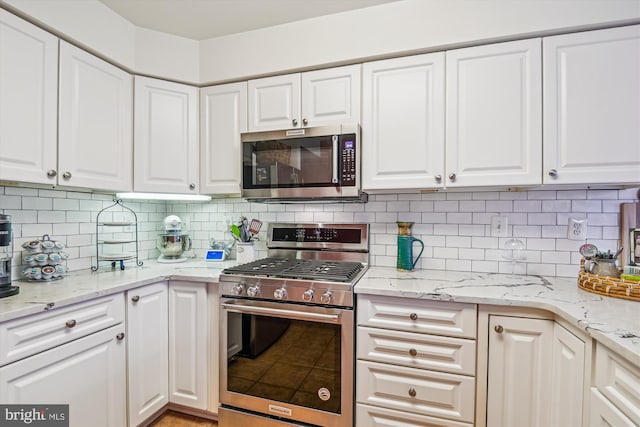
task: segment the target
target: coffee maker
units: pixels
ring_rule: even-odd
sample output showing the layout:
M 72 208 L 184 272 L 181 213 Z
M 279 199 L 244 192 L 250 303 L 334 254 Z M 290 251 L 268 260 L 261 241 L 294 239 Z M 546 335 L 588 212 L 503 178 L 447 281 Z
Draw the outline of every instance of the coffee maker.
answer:
M 11 216 L 2 214 L 0 214 L 0 298 L 11 296 L 19 293 L 19 286 L 11 286 L 11 282 L 13 250 Z

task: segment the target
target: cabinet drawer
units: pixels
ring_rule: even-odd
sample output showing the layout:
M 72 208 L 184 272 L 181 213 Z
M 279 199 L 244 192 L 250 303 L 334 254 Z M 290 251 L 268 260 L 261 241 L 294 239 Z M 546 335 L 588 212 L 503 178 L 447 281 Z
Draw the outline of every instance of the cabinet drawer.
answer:
M 124 321 L 125 315 L 124 295 L 120 293 L 80 303 L 47 312 L 16 319 L 0 324 L 0 366 L 18 360 L 120 323 Z
M 467 422 L 473 422 L 474 412 L 474 399 L 475 381 L 473 377 L 429 371 L 411 368 L 381 364 L 372 362 L 358 361 L 356 369 L 357 377 L 356 397 L 358 402 L 397 410 Z
M 423 300 L 415 299 L 366 295 L 360 295 L 358 299 L 357 321 L 359 325 L 369 326 L 381 328 L 468 338 L 476 339 L 476 306 L 472 304 Z
M 369 405 L 358 404 L 356 407 L 356 426 L 383 427 L 472 427 L 472 424 L 443 419 L 403 412 L 396 411 L 383 408 L 369 406 Z
M 357 330 L 357 358 L 417 368 L 469 375 L 475 375 L 476 353 L 476 346 L 475 341 L 467 339 L 445 337 L 401 331 L 394 331 L 360 326 Z
M 618 409 L 596 389 L 592 387 L 591 392 L 590 417 L 590 427 L 606 427 L 604 426 L 630 427 L 637 426 Z
M 600 344 L 597 344 L 596 349 L 595 384 L 601 393 L 634 422 L 635 424 L 640 425 L 640 369 Z

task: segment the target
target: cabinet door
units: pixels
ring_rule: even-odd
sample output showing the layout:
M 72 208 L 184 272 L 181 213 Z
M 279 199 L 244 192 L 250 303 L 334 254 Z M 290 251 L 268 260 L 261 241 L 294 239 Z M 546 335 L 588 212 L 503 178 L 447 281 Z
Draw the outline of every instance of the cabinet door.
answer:
M 249 131 L 260 131 L 284 129 L 301 127 L 300 112 L 300 74 L 285 75 L 253 80 L 248 81 Z
M 301 106 L 302 126 L 315 126 L 334 123 L 347 122 L 360 122 L 360 110 L 361 64 L 334 68 L 302 73 L 301 78 L 302 103 Z
M 247 132 L 247 82 L 229 84 L 204 88 L 200 89 L 200 112 L 201 116 L 200 149 L 200 192 L 204 194 L 239 194 L 241 190 L 241 173 L 242 151 L 240 139 L 240 133 Z
M 551 425 L 550 411 L 551 403 L 551 377 L 553 334 L 553 321 L 547 320 L 497 316 L 489 316 L 489 349 L 487 403 L 487 426 L 514 426 L 547 427 Z
M 551 404 L 551 426 L 561 427 L 566 426 L 583 426 L 584 377 L 585 369 L 585 343 L 566 329 L 554 322 L 554 329 L 552 353 Z
M 17 181 L 46 184 L 56 184 L 57 162 L 57 139 L 58 39 L 50 34 L 5 11 L 0 8 L 0 180 Z
M 543 39 L 544 67 L 544 184 L 621 183 L 640 183 L 640 25 L 548 37 Z
M 125 360 L 124 325 L 120 324 L 0 368 L 0 387 L 3 404 L 69 404 L 69 426 L 74 427 L 94 426 L 99 427 L 120 427 L 126 425 L 126 401 Z
M 135 76 L 135 106 L 134 121 L 135 125 L 134 156 L 135 165 L 134 172 L 134 191 L 142 191 L 197 194 L 199 190 L 198 179 L 198 88 L 191 86 L 150 78 Z
M 362 138 L 366 145 L 362 152 L 362 175 L 363 189 L 433 188 L 441 187 L 444 164 L 444 57 L 444 52 L 367 63 L 363 64 L 363 93 Z
M 591 388 L 590 413 L 590 427 L 609 427 L 613 426 L 618 427 L 637 427 L 637 425 L 633 422 L 611 402 L 599 392 L 596 388 Z
M 58 182 L 64 185 L 118 191 L 131 191 L 132 187 L 133 132 L 132 107 L 133 88 L 132 75 L 88 53 L 61 40 L 60 45 L 59 130 L 59 153 L 58 157 L 59 171 Z
M 169 289 L 169 396 L 170 402 L 198 409 L 207 409 L 207 385 L 208 381 L 207 356 L 208 351 L 207 344 L 207 298 L 206 283 L 184 282 L 171 282 Z
M 167 286 L 166 282 L 162 282 L 127 291 L 127 302 L 128 344 L 129 425 L 136 426 L 160 409 L 169 402 L 168 395 L 168 308 Z
M 494 44 L 450 51 L 446 52 L 446 175 L 446 187 L 465 186 L 528 185 L 541 184 L 542 154 L 542 116 L 541 43 L 539 38 L 520 41 Z

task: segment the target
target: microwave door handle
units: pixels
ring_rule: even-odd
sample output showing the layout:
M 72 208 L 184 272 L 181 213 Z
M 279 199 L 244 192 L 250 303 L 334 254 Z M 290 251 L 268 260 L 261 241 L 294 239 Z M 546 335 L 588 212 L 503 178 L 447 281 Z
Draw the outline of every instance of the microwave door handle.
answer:
M 334 184 L 339 184 L 339 140 L 337 135 L 333 135 L 332 138 L 332 181 L 330 181 Z

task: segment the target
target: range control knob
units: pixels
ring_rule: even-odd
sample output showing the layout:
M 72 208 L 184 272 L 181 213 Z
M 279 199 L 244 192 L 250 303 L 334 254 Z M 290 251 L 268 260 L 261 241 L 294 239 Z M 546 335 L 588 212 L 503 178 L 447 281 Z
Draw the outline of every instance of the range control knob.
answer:
M 232 287 L 232 291 L 231 292 L 235 295 L 242 295 L 244 292 L 245 287 L 244 283 L 237 283 Z
M 310 289 L 303 292 L 302 297 L 303 301 L 306 302 L 312 302 L 314 297 L 314 293 L 313 289 Z
M 327 291 L 323 293 L 320 298 L 320 302 L 324 304 L 328 304 L 332 302 L 333 300 L 333 296 L 331 291 Z
M 258 297 L 260 294 L 260 289 L 258 285 L 254 285 L 256 286 L 251 286 L 248 288 L 247 289 L 247 295 L 250 297 Z
M 274 298 L 279 300 L 283 300 L 287 298 L 287 292 L 285 288 L 283 287 L 279 288 L 274 291 Z

